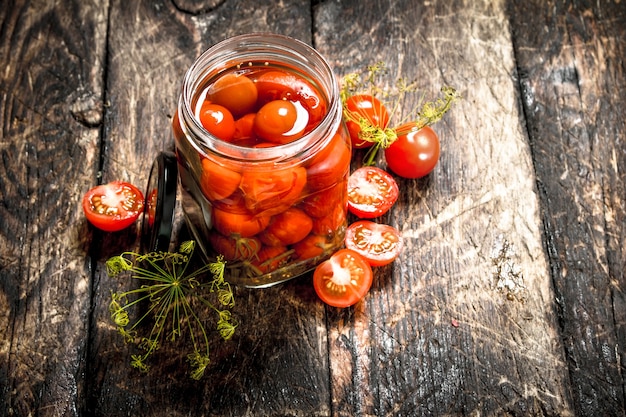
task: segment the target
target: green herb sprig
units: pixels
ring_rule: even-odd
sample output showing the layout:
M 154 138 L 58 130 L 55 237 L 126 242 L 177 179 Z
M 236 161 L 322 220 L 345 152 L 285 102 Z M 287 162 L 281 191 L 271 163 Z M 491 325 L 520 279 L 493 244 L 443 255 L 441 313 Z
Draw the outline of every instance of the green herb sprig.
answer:
M 210 308 L 216 315 L 216 329 L 224 340 L 230 339 L 234 334 L 237 324 L 230 312 L 235 303 L 231 286 L 224 278 L 225 262 L 220 258 L 188 273 L 187 270 L 195 248 L 195 241 L 187 241 L 181 244 L 178 252 L 153 252 L 145 254 L 126 252 L 111 258 L 106 262 L 108 276 L 114 277 L 124 273 L 129 273 L 132 279 L 140 280 L 141 285 L 137 288 L 122 292 L 112 292 L 109 308 L 112 320 L 126 343 L 132 343 L 139 347 L 142 353 L 131 355 L 131 366 L 145 372 L 150 369 L 146 359 L 159 348 L 163 340 L 174 342 L 187 330 L 194 349 L 186 356 L 192 368 L 191 377 L 196 380 L 202 377 L 209 363 L 209 337 L 203 320 L 196 312 L 199 303 Z M 147 311 L 141 312 L 136 320 L 131 321 L 129 314 L 130 307 L 139 307 L 139 303 L 147 303 Z M 140 331 L 146 329 L 139 324 L 152 318 L 153 322 L 147 335 L 139 336 Z M 209 273 L 212 277 L 205 282 L 201 278 Z M 208 298 L 214 298 L 216 302 L 211 302 Z
M 426 126 L 430 126 L 439 121 L 457 100 L 461 99 L 461 95 L 452 87 L 444 85 L 441 89 L 441 96 L 431 101 L 425 101 L 423 94 L 417 104 L 400 119 L 391 120 L 390 126 L 375 126 L 365 117 L 357 112 L 353 112 L 347 108 L 346 101 L 352 96 L 358 94 L 368 94 L 380 100 L 389 111 L 391 117 L 402 113 L 400 107 L 407 93 L 415 93 L 419 90 L 416 82 L 409 83 L 405 78 L 399 78 L 392 87 L 383 88 L 381 79 L 387 72 L 386 64 L 382 61 L 366 67 L 365 71 L 349 73 L 342 78 L 340 97 L 343 104 L 343 111 L 344 119 L 354 121 L 360 126 L 359 139 L 375 143 L 368 150 L 362 163 L 367 166 L 375 165 L 376 155 L 380 149 L 385 149 L 392 145 L 399 136 L 405 135 L 414 130 L 418 130 Z

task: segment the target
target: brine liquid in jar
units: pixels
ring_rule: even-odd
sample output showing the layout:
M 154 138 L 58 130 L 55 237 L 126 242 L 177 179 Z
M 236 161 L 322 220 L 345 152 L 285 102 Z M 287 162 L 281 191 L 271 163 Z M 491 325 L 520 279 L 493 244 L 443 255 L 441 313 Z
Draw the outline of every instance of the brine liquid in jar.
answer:
M 289 57 L 284 59 L 285 47 L 310 48 L 290 38 L 272 35 L 262 47 L 272 49 L 269 42 L 274 40 L 281 45 L 278 52 L 270 51 L 265 59 L 255 59 L 255 53 L 199 72 L 183 92 L 173 124 L 176 142 L 182 193 L 182 205 L 188 225 L 208 258 L 222 255 L 227 262 L 226 278 L 233 283 L 253 287 L 269 286 L 300 275 L 313 268 L 342 246 L 346 225 L 347 202 L 346 187 L 351 155 L 350 142 L 341 118 L 341 109 L 336 82 L 327 68 L 315 61 L 301 64 Z

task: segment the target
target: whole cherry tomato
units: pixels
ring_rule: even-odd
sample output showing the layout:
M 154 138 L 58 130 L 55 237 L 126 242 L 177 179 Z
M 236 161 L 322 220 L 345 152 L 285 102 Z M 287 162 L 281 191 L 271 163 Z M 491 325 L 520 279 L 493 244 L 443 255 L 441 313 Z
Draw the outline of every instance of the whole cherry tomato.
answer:
M 283 212 L 273 216 L 268 227 L 258 236 L 264 244 L 272 246 L 285 246 L 297 243 L 306 237 L 311 231 L 313 227 L 313 220 L 303 211 L 292 206 Z
M 353 250 L 357 252 L 366 259 L 371 266 L 383 266 L 388 264 L 395 260 L 401 251 L 403 244 L 400 232 L 392 226 L 388 225 L 375 223 L 367 220 L 362 220 L 351 224 L 346 230 L 345 243 L 346 248 Z
M 246 206 L 251 212 L 258 213 L 265 215 L 271 215 L 279 213 L 294 205 L 301 196 L 301 194 L 307 182 L 307 175 L 306 170 L 302 167 L 290 167 L 271 170 L 248 170 L 243 172 L 240 188 L 244 196 Z
M 385 150 L 385 158 L 388 166 L 391 170 L 398 175 L 405 178 L 420 178 L 430 173 L 435 167 L 438 162 L 440 153 L 440 143 L 437 135 L 432 128 L 426 126 L 418 130 L 416 129 L 411 130 L 404 134 L 400 134 L 407 131 L 407 126 L 402 126 L 396 129 L 400 136 Z
M 295 74 L 277 70 L 267 70 L 250 77 L 254 79 L 258 93 L 258 100 L 262 105 L 270 101 L 284 99 L 292 101 L 299 101 L 309 114 L 309 122 L 306 131 L 310 130 L 321 121 L 326 114 L 326 102 L 323 96 L 315 86 L 305 79 Z
M 302 136 L 307 125 L 308 119 L 308 113 L 299 102 L 293 102 L 286 100 L 274 100 L 267 103 L 259 109 L 254 120 L 254 131 L 260 138 L 265 139 L 273 143 L 281 144 L 290 142 Z
M 217 232 L 209 233 L 209 242 L 216 253 L 223 256 L 225 260 L 230 261 L 250 260 L 256 255 L 262 246 L 260 241 L 254 237 L 240 237 L 235 235 L 225 236 Z
M 247 213 L 239 213 L 226 211 L 214 206 L 212 210 L 213 218 L 213 226 L 218 232 L 225 236 L 232 236 L 246 238 L 254 236 L 264 230 L 268 225 L 270 221 L 270 216 L 265 216 L 255 215 Z
M 226 107 L 207 101 L 205 101 L 202 105 L 199 112 L 198 117 L 203 127 L 213 135 L 222 140 L 226 141 L 230 141 L 233 137 L 235 130 L 235 122 L 232 114 Z
M 397 184 L 393 177 L 385 171 L 377 167 L 371 166 L 364 166 L 354 171 L 350 176 L 348 180 L 348 208 L 350 212 L 361 218 L 372 218 L 380 216 L 384 214 L 394 205 L 398 198 L 399 194 L 399 189 Z
M 353 148 L 366 148 L 372 146 L 374 142 L 365 140 L 359 136 L 361 129 L 360 123 L 361 119 L 365 119 L 374 127 L 378 127 L 382 129 L 386 128 L 389 122 L 389 115 L 385 106 L 374 96 L 367 94 L 359 94 L 349 97 L 346 101 L 344 109 L 344 116 L 351 140 Z
M 200 181 L 201 188 L 205 196 L 211 201 L 221 200 L 228 197 L 234 193 L 239 186 L 242 177 L 240 173 L 223 166 L 212 160 L 203 157 L 202 162 L 202 171 Z
M 313 282 L 315 290 L 320 299 L 331 306 L 344 308 L 355 304 L 364 297 L 371 287 L 373 276 L 372 269 L 366 260 L 358 253 L 349 249 L 341 249 L 335 253 L 327 260 L 318 265 L 315 270 L 313 276 Z
M 82 205 L 86 218 L 91 224 L 100 229 L 109 232 L 119 231 L 128 227 L 134 223 L 143 211 L 144 205 L 144 197 L 142 192 L 135 186 L 127 182 L 118 181 L 114 181 L 106 184 L 99 185 L 91 189 L 83 196 Z
M 209 88 L 207 92 L 207 99 L 228 109 L 235 117 L 239 117 L 253 110 L 256 104 L 258 95 L 255 83 L 244 74 L 228 73 L 219 77 Z
M 335 134 L 326 148 L 313 158 L 307 168 L 308 182 L 309 188 L 313 190 L 321 190 L 332 186 L 343 178 L 349 171 L 351 156 L 351 149 L 348 140 L 340 134 Z

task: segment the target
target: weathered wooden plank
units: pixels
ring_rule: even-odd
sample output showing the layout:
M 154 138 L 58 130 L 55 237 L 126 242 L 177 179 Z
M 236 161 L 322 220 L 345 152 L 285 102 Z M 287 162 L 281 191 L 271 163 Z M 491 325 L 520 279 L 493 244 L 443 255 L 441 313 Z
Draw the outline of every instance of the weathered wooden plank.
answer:
M 328 364 L 327 360 L 323 308 L 316 300 L 309 282 L 305 279 L 275 288 L 262 290 L 237 289 L 235 313 L 240 324 L 232 342 L 223 343 L 213 336 L 211 357 L 212 363 L 200 382 L 190 380 L 185 347 L 165 348 L 155 357 L 149 374 L 145 375 L 129 367 L 132 348 L 124 345 L 111 326 L 107 308 L 110 291 L 129 287 L 130 283 L 109 279 L 104 272 L 103 263 L 107 256 L 122 251 L 129 241 L 106 236 L 96 276 L 93 337 L 90 358 L 92 365 L 88 399 L 90 415 L 116 416 L 121 415 L 288 415 L 311 416 L 329 414 Z M 106 154 L 103 175 L 106 180 L 122 177 L 139 182 L 145 181 L 152 159 L 160 149 L 171 146 L 170 123 L 184 73 L 198 55 L 215 42 L 239 33 L 266 31 L 282 33 L 311 42 L 311 21 L 309 1 L 260 2 L 251 0 L 215 2 L 138 2 L 112 1 L 107 66 L 107 99 L 110 104 L 105 121 Z
M 624 223 L 625 192 L 624 177 L 626 128 L 622 111 L 626 103 L 624 61 L 626 57 L 626 8 L 619 2 L 540 2 L 511 2 L 511 16 L 520 81 L 524 96 L 524 106 L 542 200 L 544 225 L 551 264 L 551 274 L 556 290 L 558 311 L 577 415 L 623 415 L 625 410 L 623 345 L 626 341 Z M 528 20 L 528 13 L 533 13 L 537 19 Z
M 99 136 L 103 105 L 102 67 L 106 29 L 106 5 L 79 1 L 56 4 L 44 1 L 27 2 L 17 1 L 3 4 L 0 10 L 0 125 L 0 312 L 0 415 L 79 415 L 86 346 L 90 307 L 90 278 L 87 252 L 90 233 L 82 214 L 80 199 L 84 191 L 95 182 L 98 166 Z
M 443 84 L 458 87 L 465 99 L 435 128 L 442 138 L 442 156 L 439 166 L 425 181 L 400 180 L 402 195 L 392 214 L 384 219 L 402 230 L 406 245 L 405 254 L 391 267 L 377 271 L 377 282 L 365 302 L 355 309 L 341 312 L 329 311 L 329 338 L 334 415 L 573 415 L 557 319 L 554 311 L 551 281 L 542 240 L 532 161 L 520 108 L 520 96 L 514 78 L 516 69 L 504 2 L 416 1 L 375 2 L 346 1 L 320 3 L 315 10 L 319 28 L 314 39 L 316 47 L 332 59 L 339 71 L 348 71 L 383 59 L 391 69 L 386 80 L 391 84 L 399 75 L 418 82 L 422 92 L 433 96 Z

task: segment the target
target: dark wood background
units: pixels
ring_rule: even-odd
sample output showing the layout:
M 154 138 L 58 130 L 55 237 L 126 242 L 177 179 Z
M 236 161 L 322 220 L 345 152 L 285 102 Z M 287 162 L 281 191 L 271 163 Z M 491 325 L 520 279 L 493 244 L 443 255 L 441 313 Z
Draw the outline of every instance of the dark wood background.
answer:
M 0 0 L 0 414 L 8 416 L 530 416 L 618 416 L 626 414 L 625 354 L 626 334 L 625 258 L 626 192 L 624 173 L 626 158 L 626 3 L 618 0 L 583 1 L 335 0 L 220 0 L 90 1 Z M 86 225 L 79 202 L 84 192 L 98 182 L 121 179 L 144 185 L 154 155 L 171 146 L 170 123 L 184 72 L 201 52 L 226 36 L 263 30 L 285 34 L 310 43 L 328 59 L 338 76 L 383 59 L 388 65 L 387 83 L 401 76 L 418 82 L 421 91 L 431 96 L 444 84 L 457 87 L 464 98 L 436 128 L 442 140 L 442 157 L 436 170 L 424 180 L 399 180 L 402 193 L 396 208 L 383 220 L 400 228 L 407 244 L 398 262 L 378 270 L 372 292 L 358 306 L 343 310 L 325 307 L 314 295 L 309 275 L 268 290 L 236 290 L 238 329 L 233 341 L 213 344 L 212 362 L 203 381 L 190 381 L 184 356 L 164 347 L 147 376 L 128 367 L 130 352 L 115 332 L 108 315 L 109 292 L 129 286 L 106 275 L 103 261 L 123 250 L 137 248 L 137 230 L 105 235 Z

